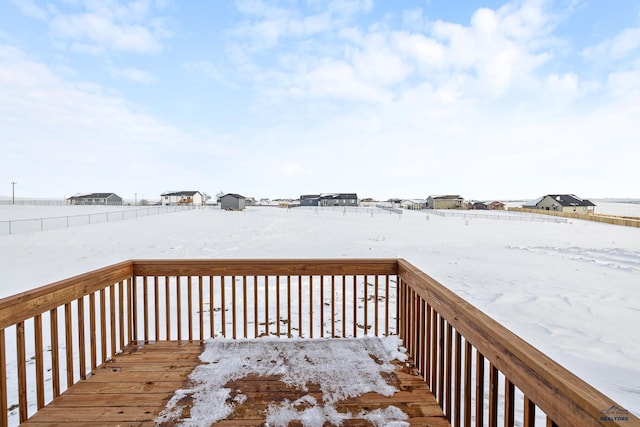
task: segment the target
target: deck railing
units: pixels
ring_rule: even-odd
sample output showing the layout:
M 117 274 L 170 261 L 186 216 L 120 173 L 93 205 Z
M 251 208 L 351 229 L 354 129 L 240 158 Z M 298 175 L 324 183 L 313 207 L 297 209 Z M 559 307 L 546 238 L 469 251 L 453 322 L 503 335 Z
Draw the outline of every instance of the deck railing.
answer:
M 308 259 L 300 260 L 137 260 L 124 262 L 0 300 L 0 426 L 17 425 L 129 345 L 166 340 L 197 341 L 220 335 L 232 338 L 253 338 L 268 335 L 311 338 L 398 334 L 402 338 L 411 357 L 453 426 L 487 425 L 530 426 L 537 424 L 568 426 L 612 425 L 629 426 L 640 425 L 638 419 L 409 263 L 400 259 Z M 615 407 L 615 414 L 606 412 Z

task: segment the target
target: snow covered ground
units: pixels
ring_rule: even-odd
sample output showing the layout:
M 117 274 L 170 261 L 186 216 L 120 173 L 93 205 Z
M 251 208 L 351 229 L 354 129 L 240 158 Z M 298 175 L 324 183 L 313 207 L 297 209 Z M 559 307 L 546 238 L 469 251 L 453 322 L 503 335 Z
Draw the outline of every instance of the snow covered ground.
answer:
M 304 208 L 288 209 L 252 207 L 242 212 L 229 212 L 211 208 L 65 228 L 0 236 L 0 296 L 5 296 L 130 258 L 218 258 L 403 257 L 475 305 L 634 413 L 640 416 L 640 336 L 636 330 L 640 320 L 640 229 L 575 220 L 561 223 L 473 218 L 442 217 L 424 212 L 405 212 L 401 215 L 371 209 L 353 210 Z M 86 209 L 82 207 L 35 207 L 29 210 L 30 217 L 59 216 L 62 209 Z M 24 218 L 24 206 L 0 206 L 0 220 Z

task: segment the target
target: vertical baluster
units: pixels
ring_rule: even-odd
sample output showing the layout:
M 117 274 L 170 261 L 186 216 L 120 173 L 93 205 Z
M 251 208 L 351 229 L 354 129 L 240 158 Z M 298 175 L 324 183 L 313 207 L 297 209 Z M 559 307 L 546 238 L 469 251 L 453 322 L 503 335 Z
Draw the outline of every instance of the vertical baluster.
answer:
M 299 337 L 302 337 L 302 300 L 302 277 L 298 275 L 298 333 Z
M 419 369 L 420 374 L 424 379 L 425 371 L 425 345 L 424 340 L 425 332 L 424 334 L 425 320 L 425 301 L 420 296 L 416 320 L 417 338 L 417 354 L 416 363 Z
M 320 276 L 320 289 L 319 306 L 320 320 L 319 318 L 320 324 L 320 338 L 324 337 L 324 276 Z
M 498 411 L 498 390 L 499 386 L 498 381 L 498 370 L 491 362 L 489 365 L 489 408 L 488 419 L 489 427 L 497 427 Z
M 155 324 L 154 331 L 154 339 L 156 342 L 160 340 L 160 306 L 159 299 L 160 301 L 159 291 L 160 293 L 159 284 L 159 277 L 154 275 L 154 326 Z
M 313 276 L 309 276 L 309 311 L 310 315 L 309 328 L 310 338 L 313 338 Z
M 26 421 L 28 414 L 27 389 L 26 362 L 26 358 L 24 322 L 20 322 L 16 324 L 17 363 L 18 375 L 18 390 L 19 418 L 20 422 Z
M 509 379 L 505 378 L 505 392 L 504 423 L 505 427 L 513 427 L 515 423 L 515 419 L 514 415 L 515 411 L 515 388 L 513 383 Z
M 453 375 L 452 370 L 453 348 L 453 329 L 451 325 L 447 321 L 446 332 L 446 382 L 445 386 L 446 390 L 446 406 L 445 404 L 446 411 L 446 415 L 449 422 L 451 422 L 452 416 L 451 407 L 452 409 L 452 389 Z
M 254 336 L 256 339 L 259 335 L 259 329 L 258 306 L 258 277 L 254 275 L 254 331 Z
M 331 277 L 331 337 L 334 338 L 336 337 L 335 332 L 335 281 L 335 277 L 333 274 Z
M 177 335 L 177 339 L 179 342 L 182 341 L 182 314 L 181 291 L 181 276 L 176 276 L 176 319 Z
M 385 279 L 385 318 L 384 316 L 385 322 L 385 336 L 388 336 L 390 332 L 389 328 L 390 320 L 390 293 L 389 295 L 390 287 L 390 276 L 386 274 Z
M 144 276 L 142 279 L 142 316 L 144 336 L 144 342 L 147 343 L 149 342 L 149 286 L 148 277 Z
M 353 338 L 357 337 L 357 298 L 357 276 L 354 275 L 353 278 Z
M 36 401 L 38 410 L 45 406 L 44 397 L 44 385 L 43 346 L 42 323 L 42 316 L 39 314 L 34 317 L 34 333 L 35 355 L 36 381 Z
M 243 328 L 244 333 L 243 337 L 245 338 L 249 338 L 248 335 L 248 305 L 247 300 L 248 296 L 247 287 L 247 276 L 243 276 L 243 316 L 244 330 Z
M 87 379 L 87 370 L 86 363 L 87 355 L 86 348 L 85 325 L 84 297 L 76 299 L 77 313 L 77 320 L 78 328 L 77 332 L 78 340 L 79 376 L 80 374 L 80 379 Z M 71 383 L 67 384 L 67 388 L 73 384 Z
M 438 337 L 437 328 L 438 324 L 437 320 L 438 316 L 437 312 L 432 307 L 431 314 L 431 357 L 431 382 L 430 384 L 432 393 L 436 396 L 438 381 L 437 383 L 438 343 Z
M 265 336 L 269 336 L 269 280 L 268 276 L 264 276 L 264 287 L 265 293 L 264 297 L 265 305 L 265 333 L 264 331 Z
M 209 295 L 210 317 L 210 332 L 211 338 L 215 337 L 215 322 L 214 316 L 215 308 L 214 301 L 215 303 L 214 292 L 214 277 L 210 275 L 209 280 Z
M 204 306 L 203 283 L 203 277 L 199 275 L 198 280 L 198 290 L 199 312 L 199 337 L 200 343 L 204 343 Z
M 106 289 L 102 288 L 99 293 L 100 299 L 99 298 L 100 306 L 100 318 L 101 352 L 101 357 L 100 364 L 106 360 L 107 356 L 106 318 L 106 297 L 105 290 Z
M 432 352 L 431 327 L 432 322 L 431 319 L 432 313 L 432 309 L 430 305 L 426 302 L 425 315 L 425 329 L 424 333 L 425 349 L 424 377 L 424 379 L 432 388 L 431 379 L 431 374 L 432 370 L 431 365 L 432 357 L 431 350 Z
M 111 285 L 109 288 L 109 298 L 110 322 L 110 342 L 111 352 L 110 356 L 113 360 L 116 354 L 116 338 L 117 334 L 116 325 L 116 314 L 115 291 L 115 285 Z
M 342 274 L 341 278 L 342 284 L 342 313 L 341 317 L 342 323 L 342 337 L 346 337 L 347 322 L 346 313 L 347 315 L 346 308 L 346 276 Z
M 476 425 L 484 425 L 484 356 L 478 351 L 476 351 L 476 391 L 475 395 L 476 405 Z
M 50 310 L 50 324 L 51 346 L 51 370 L 52 390 L 54 398 L 60 395 L 60 382 L 59 339 L 58 330 L 59 326 L 58 321 L 58 310 L 56 308 Z M 1 343 L 4 348 L 4 338 Z M 4 373 L 0 377 L 5 378 Z M 4 364 L 0 363 L 0 368 Z M 2 334 L 4 335 L 4 330 L 2 330 Z M 2 351 L 4 351 L 3 347 Z
M 0 427 L 8 427 L 8 410 L 7 401 L 8 397 L 7 388 L 6 355 L 5 330 L 3 327 L 0 331 Z
M 471 382 L 472 360 L 472 345 L 465 338 L 464 372 L 464 396 L 463 400 L 464 414 L 464 427 L 470 427 L 471 423 Z
M 226 302 L 225 297 L 226 285 L 225 280 L 226 282 L 226 277 L 220 275 L 221 288 L 220 286 L 221 296 L 221 320 L 222 336 L 226 338 Z
M 171 299 L 170 284 L 170 280 L 168 276 L 165 276 L 165 324 L 166 330 L 165 332 L 167 340 L 171 340 L 171 317 L 172 319 L 171 310 Z
M 529 398 L 525 396 L 524 399 L 524 412 L 523 427 L 535 427 L 535 418 L 536 406 Z
M 445 361 L 446 357 L 445 344 L 445 321 L 443 317 L 439 314 L 438 341 L 439 364 L 438 381 L 438 400 L 442 408 L 445 409 L 445 392 L 444 388 L 445 378 Z
M 280 312 L 280 276 L 276 276 L 276 335 L 280 337 L 280 317 L 281 319 Z
M 90 324 L 89 328 L 90 346 L 90 362 L 91 372 L 95 371 L 97 366 L 96 362 L 97 356 L 97 347 L 96 326 L 95 293 L 91 293 L 89 296 L 89 318 Z
M 379 331 L 379 301 L 378 303 L 379 295 L 379 277 L 380 276 L 376 275 L 374 281 L 374 287 L 375 285 L 374 294 L 374 335 L 378 337 Z
M 291 328 L 292 321 L 291 298 L 291 276 L 287 276 L 287 337 L 290 338 L 292 337 Z
M 187 313 L 188 335 L 188 340 L 190 343 L 193 342 L 193 303 L 192 276 L 187 276 Z
M 368 276 L 364 275 L 364 295 L 363 299 L 364 311 L 364 334 L 368 336 Z
M 125 324 L 124 319 L 125 310 L 124 301 L 124 281 L 120 281 L 118 287 L 118 297 L 119 305 L 118 303 L 119 309 L 118 311 L 119 315 L 119 330 L 120 348 L 124 348 L 125 344 L 124 340 L 125 338 L 125 332 L 124 328 Z
M 461 395 L 462 391 L 461 387 L 462 371 L 462 336 L 456 329 L 455 334 L 455 349 L 454 372 L 454 418 L 453 427 L 460 427 L 461 419 Z
M 72 336 L 71 313 L 71 303 L 67 302 L 64 306 L 64 334 L 65 342 L 64 342 L 66 350 L 65 352 L 65 356 L 67 364 L 67 388 L 71 387 L 73 383 L 73 340 Z
M 558 427 L 558 424 L 553 421 L 549 416 L 547 416 L 546 421 L 546 427 Z
M 236 330 L 237 325 L 236 294 L 236 277 L 232 275 L 231 280 L 232 303 L 232 333 L 233 339 L 237 339 L 237 335 Z
M 137 343 L 138 339 L 138 320 L 137 287 L 137 277 L 132 277 L 134 278 L 128 279 L 129 283 L 129 307 L 131 331 L 131 341 Z

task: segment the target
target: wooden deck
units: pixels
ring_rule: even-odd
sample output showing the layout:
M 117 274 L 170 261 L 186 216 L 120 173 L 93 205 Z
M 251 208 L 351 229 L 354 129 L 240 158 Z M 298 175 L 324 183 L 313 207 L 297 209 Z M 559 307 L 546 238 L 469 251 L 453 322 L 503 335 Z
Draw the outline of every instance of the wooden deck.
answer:
M 201 344 L 172 341 L 135 346 L 127 346 L 125 351 L 97 368 L 91 377 L 75 384 L 64 393 L 21 425 L 28 426 L 98 426 L 155 426 L 154 420 L 177 389 L 189 388 L 188 376 L 199 363 L 199 356 L 205 347 Z M 338 411 L 356 413 L 362 410 L 370 411 L 394 405 L 410 416 L 407 421 L 412 426 L 451 426 L 424 381 L 416 375 L 414 367 L 400 366 L 386 381 L 400 390 L 390 397 L 372 393 L 342 401 L 337 406 Z M 281 382 L 279 377 L 263 377 L 249 376 L 227 385 L 234 390 L 239 390 L 247 396 L 247 400 L 236 406 L 234 412 L 225 419 L 213 424 L 215 426 L 260 426 L 264 421 L 264 411 L 270 403 L 287 399 L 294 401 L 300 397 L 300 390 L 288 388 Z M 370 426 L 375 425 L 363 419 L 345 420 L 343 426 Z M 321 401 L 321 390 L 310 385 L 307 393 Z

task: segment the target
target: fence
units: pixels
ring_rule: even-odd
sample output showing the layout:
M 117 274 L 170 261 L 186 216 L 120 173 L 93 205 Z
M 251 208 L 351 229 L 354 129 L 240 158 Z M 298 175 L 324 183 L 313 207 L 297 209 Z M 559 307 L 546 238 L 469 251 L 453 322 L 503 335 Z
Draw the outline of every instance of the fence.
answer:
M 581 214 L 569 212 L 549 211 L 547 210 L 537 209 L 517 208 L 509 208 L 510 211 L 531 213 L 551 216 L 568 218 L 585 220 L 617 225 L 636 227 L 640 227 L 640 218 L 624 217 L 610 215 L 592 214 Z
M 429 210 L 428 213 L 444 217 L 459 217 L 465 219 L 485 219 L 500 220 L 515 221 L 538 222 L 568 223 L 568 220 L 561 218 L 549 218 L 542 215 L 536 215 L 537 211 L 529 214 L 512 215 L 490 214 L 468 213 L 468 211 L 442 210 Z
M 115 211 L 77 215 L 62 216 L 30 219 L 23 219 L 0 221 L 0 235 L 13 234 L 24 232 L 42 231 L 84 225 L 107 222 L 119 221 L 154 215 L 181 211 L 195 209 L 195 206 L 154 206 L 152 207 Z

